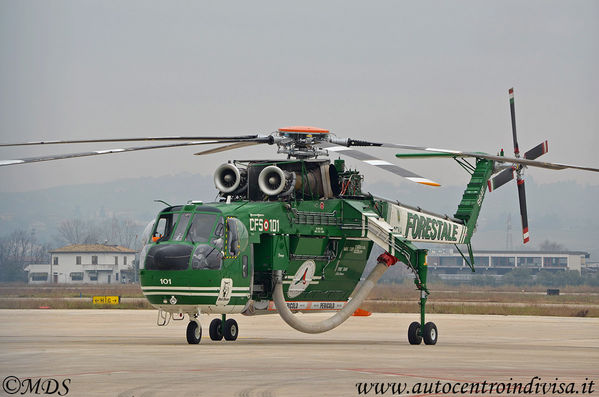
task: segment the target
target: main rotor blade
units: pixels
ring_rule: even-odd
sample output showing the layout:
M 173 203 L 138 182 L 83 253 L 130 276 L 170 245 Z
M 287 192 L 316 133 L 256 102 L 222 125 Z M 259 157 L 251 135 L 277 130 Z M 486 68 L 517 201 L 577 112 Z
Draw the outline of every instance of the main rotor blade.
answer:
M 167 148 L 191 146 L 220 143 L 222 141 L 204 141 L 200 142 L 189 142 L 179 143 L 160 145 L 124 148 L 103 150 L 88 152 L 42 156 L 10 160 L 0 160 L 0 166 L 4 166 L 56 160 L 72 158 L 85 157 L 117 153 Z
M 84 140 L 59 140 L 37 141 L 18 143 L 0 143 L 0 147 L 17 146 L 47 145 L 56 144 L 98 143 L 132 142 L 139 141 L 196 141 L 217 140 L 225 142 L 232 142 L 243 141 L 266 138 L 266 136 L 254 135 L 245 135 L 243 136 L 171 136 L 149 137 L 127 138 L 103 138 Z
M 546 140 L 533 148 L 524 153 L 524 157 L 525 159 L 534 160 L 544 154 L 548 152 L 548 141 Z
M 514 98 L 514 89 L 510 87 L 509 92 L 510 111 L 511 115 L 511 122 L 513 138 L 514 152 L 516 158 L 520 157 L 516 131 L 515 109 Z
M 348 140 L 336 140 L 332 142 L 346 146 L 357 146 L 380 147 L 400 149 L 424 151 L 426 152 L 450 155 L 456 157 L 464 157 L 481 158 L 495 161 L 499 163 L 505 163 L 520 164 L 528 166 L 558 170 L 569 168 L 597 172 L 599 172 L 599 168 L 590 167 L 567 164 L 544 162 L 521 158 L 513 158 L 502 156 L 488 154 L 480 152 L 468 152 L 453 150 L 401 144 L 374 142 L 346 139 Z M 401 153 L 399 156 L 396 157 L 402 157 Z
M 517 181 L 518 190 L 519 202 L 521 218 L 523 239 L 524 245 L 530 241 L 529 237 L 528 224 L 527 210 L 526 201 L 525 187 L 524 180 L 519 177 Z
M 195 153 L 193 154 L 196 155 L 203 155 L 216 153 L 240 148 L 245 147 L 261 144 L 262 142 L 251 141 L 249 142 L 240 142 L 227 145 Z
M 340 146 L 328 143 L 322 143 L 321 146 L 325 148 L 330 152 L 338 153 L 364 162 L 400 176 L 414 182 L 431 186 L 440 186 L 440 184 L 431 180 L 422 177 L 406 169 L 400 167 L 394 164 L 378 158 L 369 154 L 343 146 Z
M 493 191 L 514 179 L 514 167 L 509 167 L 496 175 L 492 178 L 487 181 L 488 185 L 489 192 Z

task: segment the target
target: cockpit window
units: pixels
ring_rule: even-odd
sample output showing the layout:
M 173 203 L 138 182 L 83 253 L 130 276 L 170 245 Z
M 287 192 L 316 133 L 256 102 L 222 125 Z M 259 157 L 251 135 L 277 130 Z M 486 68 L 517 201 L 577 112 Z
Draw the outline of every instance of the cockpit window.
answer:
M 161 213 L 155 228 L 152 234 L 152 241 L 155 242 L 161 241 L 168 240 L 174 224 L 173 217 L 174 219 L 174 214 L 170 213 Z
M 196 213 L 194 215 L 187 235 L 186 240 L 193 243 L 202 242 L 209 242 L 211 234 L 216 218 L 216 214 Z M 215 232 L 216 235 L 216 229 Z
M 172 237 L 171 240 L 178 241 L 182 241 L 190 219 L 192 214 L 190 213 L 182 213 L 179 218 L 179 220 Z

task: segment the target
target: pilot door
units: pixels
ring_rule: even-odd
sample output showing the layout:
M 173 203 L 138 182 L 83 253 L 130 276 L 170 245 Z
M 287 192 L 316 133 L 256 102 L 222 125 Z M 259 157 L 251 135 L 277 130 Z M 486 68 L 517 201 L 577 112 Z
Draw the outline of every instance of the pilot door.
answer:
M 250 296 L 250 289 L 252 277 L 251 259 L 250 254 L 251 248 L 249 243 L 247 227 L 238 219 L 234 217 L 225 217 L 223 260 L 221 287 L 217 303 L 218 306 L 223 304 L 237 306 L 246 304 Z

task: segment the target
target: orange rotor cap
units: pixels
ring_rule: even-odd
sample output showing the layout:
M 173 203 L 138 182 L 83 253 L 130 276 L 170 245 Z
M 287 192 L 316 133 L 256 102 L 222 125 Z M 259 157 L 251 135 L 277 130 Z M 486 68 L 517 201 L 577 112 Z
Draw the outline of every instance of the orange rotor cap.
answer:
M 329 130 L 311 126 L 291 126 L 289 127 L 284 127 L 279 129 L 279 132 L 289 132 L 308 133 L 312 134 L 325 133 L 329 133 Z

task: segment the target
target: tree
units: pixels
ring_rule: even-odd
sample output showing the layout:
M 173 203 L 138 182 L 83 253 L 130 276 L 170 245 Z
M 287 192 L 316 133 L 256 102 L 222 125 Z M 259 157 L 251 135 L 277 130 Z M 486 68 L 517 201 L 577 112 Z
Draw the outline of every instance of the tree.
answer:
M 94 244 L 99 242 L 100 238 L 100 229 L 95 222 L 89 220 L 85 221 L 78 218 L 67 220 L 61 222 L 58 228 L 58 232 L 66 244 Z
M 27 280 L 24 268 L 27 265 L 33 263 L 43 263 L 48 261 L 48 257 L 49 245 L 40 245 L 37 241 L 34 230 L 29 232 L 19 229 L 7 236 L 0 238 L 0 281 L 6 282 L 23 281 Z
M 105 241 L 114 244 L 128 248 L 134 248 L 138 237 L 143 229 L 143 225 L 132 219 L 128 218 L 118 218 L 114 216 L 104 221 L 101 234 Z
M 113 216 L 105 219 L 99 218 L 84 220 L 76 218 L 63 221 L 58 227 L 58 231 L 63 240 L 67 244 L 93 244 L 104 243 L 113 244 L 129 248 L 134 248 L 136 244 L 138 236 L 140 235 L 144 225 L 130 218 Z

